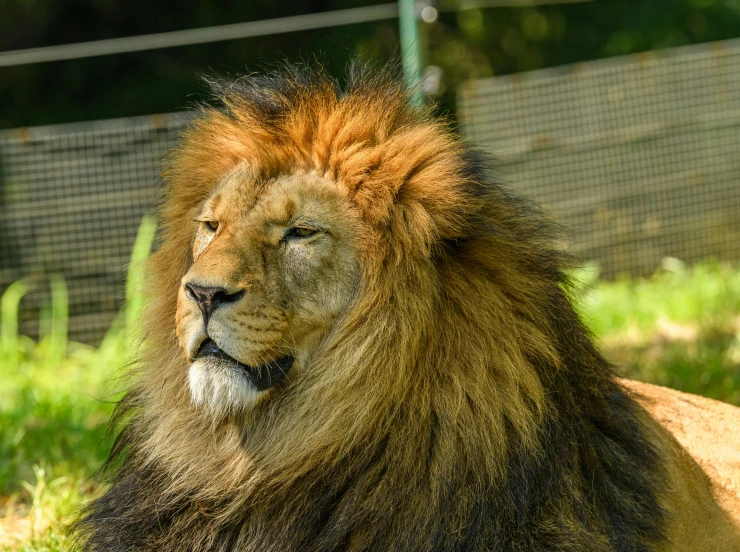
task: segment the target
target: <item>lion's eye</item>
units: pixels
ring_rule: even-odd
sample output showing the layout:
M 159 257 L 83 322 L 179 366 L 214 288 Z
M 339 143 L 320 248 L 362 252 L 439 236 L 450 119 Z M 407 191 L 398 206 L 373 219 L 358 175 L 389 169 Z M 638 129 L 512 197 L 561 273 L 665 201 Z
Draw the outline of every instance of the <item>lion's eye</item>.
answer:
M 218 221 L 210 220 L 206 220 L 208 221 L 203 221 L 204 227 L 206 230 L 212 233 L 216 231 L 218 229 L 219 225 Z
M 292 227 L 285 233 L 284 238 L 285 240 L 306 238 L 313 235 L 317 233 L 318 231 L 314 229 L 305 227 Z

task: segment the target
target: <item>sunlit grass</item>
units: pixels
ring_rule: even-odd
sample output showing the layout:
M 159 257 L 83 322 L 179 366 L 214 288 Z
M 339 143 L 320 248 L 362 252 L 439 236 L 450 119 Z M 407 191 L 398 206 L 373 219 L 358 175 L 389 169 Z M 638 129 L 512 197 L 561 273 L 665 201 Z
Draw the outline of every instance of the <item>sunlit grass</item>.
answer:
M 663 268 L 648 279 L 636 279 L 622 278 L 612 282 L 596 282 L 594 276 L 598 273 L 593 266 L 585 269 L 576 276 L 581 280 L 584 293 L 581 300 L 582 312 L 589 325 L 597 335 L 611 338 L 622 335 L 638 333 L 648 335 L 657 331 L 668 322 L 676 324 L 687 324 L 695 327 L 724 326 L 732 325 L 740 314 L 740 271 L 727 264 L 708 262 L 696 265 L 689 269 L 676 259 L 666 258 L 663 262 Z
M 619 279 L 613 282 L 595 282 L 593 268 L 582 271 L 578 276 L 582 283 L 579 306 L 583 316 L 599 340 L 603 351 L 624 376 L 710 397 L 740 405 L 740 270 L 726 264 L 706 262 L 689 269 L 676 259 L 665 259 L 661 270 L 648 279 Z
M 65 550 L 64 528 L 81 502 L 100 491 L 90 477 L 103 462 L 111 444 L 105 425 L 123 385 L 117 378 L 136 343 L 130 336 L 134 321 L 143 308 L 141 295 L 135 292 L 141 281 L 140 261 L 148 254 L 153 235 L 153 224 L 147 219 L 143 224 L 133 252 L 127 288 L 127 304 L 98 349 L 66 341 L 67 295 L 62 278 L 53 279 L 52 302 L 42 315 L 43 336 L 37 342 L 17 333 L 18 303 L 27 289 L 26 282 L 18 282 L 7 288 L 0 301 L 0 463 L 0 550 L 47 551 Z M 667 260 L 664 268 L 648 279 L 620 279 L 611 283 L 597 280 L 598 272 L 592 267 L 576 274 L 581 284 L 576 293 L 580 309 L 606 352 L 624 375 L 740 404 L 740 270 L 718 263 L 703 263 L 689 270 L 676 260 Z
M 82 501 L 98 491 L 90 476 L 104 461 L 111 444 L 106 428 L 115 401 L 120 397 L 122 384 L 118 377 L 136 344 L 133 323 L 143 307 L 141 295 L 135 292 L 141 281 L 140 265 L 150 250 L 154 233 L 154 221 L 144 218 L 132 254 L 128 274 L 126 304 L 100 345 L 95 348 L 67 341 L 68 302 L 66 285 L 60 276 L 51 277 L 52 301 L 41 313 L 41 336 L 37 342 L 18 334 L 18 304 L 29 288 L 23 280 L 8 287 L 0 300 L 0 420 L 0 549 L 64 550 L 64 527 Z

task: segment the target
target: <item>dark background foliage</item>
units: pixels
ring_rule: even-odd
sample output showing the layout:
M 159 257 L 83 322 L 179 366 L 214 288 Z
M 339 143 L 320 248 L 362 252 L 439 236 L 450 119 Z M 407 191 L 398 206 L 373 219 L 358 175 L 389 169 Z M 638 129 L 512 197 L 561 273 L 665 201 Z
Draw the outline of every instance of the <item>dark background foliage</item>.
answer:
M 176 111 L 202 99 L 205 90 L 195 75 L 203 73 L 243 73 L 280 58 L 295 59 L 319 56 L 332 73 L 341 74 L 350 56 L 386 60 L 399 53 L 397 20 L 380 22 L 167 49 L 13 67 L 0 67 L 0 129 L 24 126 Z M 522 7 L 492 7 L 464 8 L 459 0 L 438 1 L 439 17 L 434 23 L 421 23 L 424 61 L 441 67 L 444 81 L 436 98 L 442 110 L 454 113 L 456 88 L 464 79 L 521 71 L 653 49 L 736 37 L 740 32 L 740 0 L 607 0 Z M 219 0 L 0 0 L 0 51 L 63 44 L 273 18 L 355 7 L 381 2 L 369 0 Z

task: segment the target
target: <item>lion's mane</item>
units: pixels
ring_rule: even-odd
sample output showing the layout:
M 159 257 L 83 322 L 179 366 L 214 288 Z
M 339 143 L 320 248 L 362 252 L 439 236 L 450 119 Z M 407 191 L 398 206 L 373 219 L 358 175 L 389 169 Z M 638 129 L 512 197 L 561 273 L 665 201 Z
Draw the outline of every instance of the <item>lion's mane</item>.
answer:
M 411 109 L 407 91 L 386 72 L 353 67 L 344 87 L 319 69 L 287 65 L 264 75 L 211 83 L 222 106 L 203 107 L 171 158 L 162 218 L 162 245 L 150 262 L 151 305 L 145 317 L 146 340 L 130 391 L 118 409 L 119 436 L 109 461 L 111 490 L 90 505 L 74 531 L 86 550 L 228 550 L 529 551 L 644 550 L 663 538 L 663 515 L 658 498 L 663 476 L 657 454 L 647 442 L 634 401 L 622 390 L 570 304 L 564 271 L 569 259 L 555 246 L 553 229 L 535 207 L 509 193 L 486 169 L 486 160 L 426 109 Z M 326 176 L 347 189 L 368 230 L 359 253 L 362 275 L 354 302 L 297 380 L 244 417 L 215 423 L 192 405 L 187 391 L 187 365 L 173 337 L 177 288 L 191 261 L 192 213 L 224 174 L 245 161 L 259 180 L 306 170 Z

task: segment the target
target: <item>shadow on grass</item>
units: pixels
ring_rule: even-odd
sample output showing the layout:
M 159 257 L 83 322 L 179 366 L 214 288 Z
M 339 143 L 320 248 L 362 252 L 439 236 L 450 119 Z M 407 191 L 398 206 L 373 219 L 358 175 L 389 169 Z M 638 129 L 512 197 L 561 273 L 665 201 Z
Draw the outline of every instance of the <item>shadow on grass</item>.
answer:
M 33 466 L 45 464 L 51 475 L 67 475 L 73 472 L 89 474 L 101 465 L 111 445 L 105 431 L 112 406 L 99 402 L 92 398 L 86 399 L 79 397 L 45 397 L 31 389 L 22 389 L 11 409 L 0 409 L 3 421 L 0 427 L 0 457 L 3 461 L 0 465 L 0 495 L 6 496 L 18 490 L 19 481 L 33 481 L 34 473 Z

